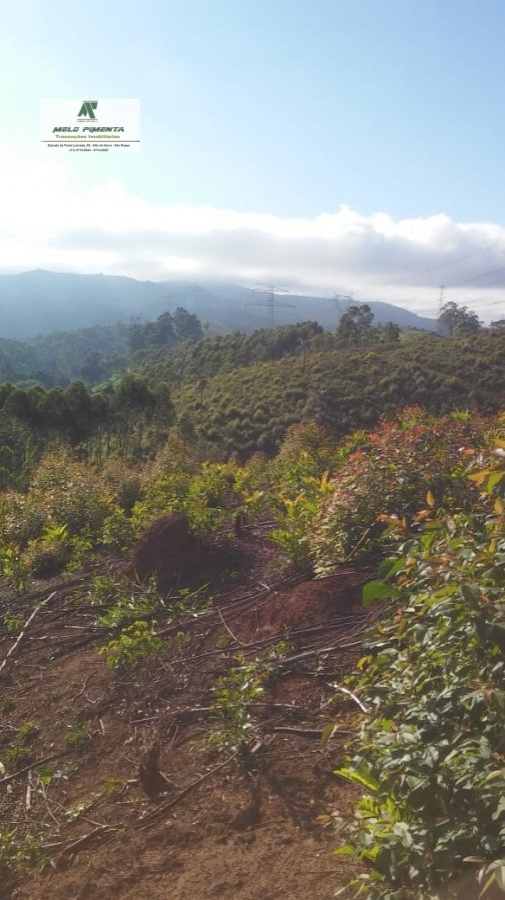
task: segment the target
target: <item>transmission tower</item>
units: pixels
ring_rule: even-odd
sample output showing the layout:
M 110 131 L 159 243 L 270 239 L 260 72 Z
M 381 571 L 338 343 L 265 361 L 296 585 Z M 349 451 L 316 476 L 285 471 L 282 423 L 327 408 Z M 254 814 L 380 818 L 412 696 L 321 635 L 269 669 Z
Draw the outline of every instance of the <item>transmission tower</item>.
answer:
M 289 289 L 273 284 L 263 284 L 253 290 L 254 295 L 258 293 L 266 296 L 266 300 L 262 302 L 252 301 L 246 303 L 245 305 L 267 308 L 269 310 L 270 322 L 270 326 L 273 330 L 275 326 L 275 310 L 280 307 L 287 308 L 296 308 L 295 305 L 281 302 L 277 299 L 277 293 L 289 293 Z
M 337 312 L 337 326 L 339 322 L 342 315 L 349 307 L 353 301 L 353 293 L 347 295 L 341 294 L 334 292 L 333 297 L 329 298 L 322 298 L 334 304 Z M 343 305 L 345 302 L 345 308 Z

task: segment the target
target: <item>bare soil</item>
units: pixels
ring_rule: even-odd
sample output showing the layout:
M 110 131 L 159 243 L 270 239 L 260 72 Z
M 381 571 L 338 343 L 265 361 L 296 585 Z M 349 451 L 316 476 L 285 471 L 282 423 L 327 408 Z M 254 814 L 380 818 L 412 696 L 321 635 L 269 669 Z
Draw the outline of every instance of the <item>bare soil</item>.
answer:
M 167 642 L 167 649 L 122 672 L 110 669 L 98 651 L 112 636 L 97 620 L 92 583 L 96 574 L 118 572 L 125 561 L 103 560 L 85 572 L 35 584 L 32 591 L 17 600 L 5 589 L 0 596 L 0 667 L 19 635 L 4 628 L 4 616 L 14 611 L 26 623 L 36 603 L 45 600 L 0 673 L 0 830 L 33 835 L 49 862 L 0 885 L 0 900 L 69 900 L 160 897 L 182 900 L 225 898 L 237 900 L 329 900 L 353 863 L 331 855 L 336 845 L 335 816 L 348 817 L 355 790 L 333 773 L 343 760 L 345 743 L 352 732 L 355 703 L 334 688 L 354 667 L 368 619 L 360 603 L 361 587 L 370 575 L 349 568 L 319 582 L 285 569 L 263 534 L 256 534 L 247 544 L 247 566 L 223 587 L 211 589 L 212 607 L 199 613 L 157 620 L 153 629 Z M 239 652 L 248 660 L 258 659 L 279 642 L 285 643 L 284 657 L 264 681 L 264 692 L 252 708 L 255 724 L 246 754 L 209 748 L 208 736 L 217 726 L 212 688 L 218 677 L 228 674 Z M 159 742 L 159 768 L 163 774 L 152 790 L 138 774 L 155 742 Z M 333 721 L 339 729 L 323 747 L 320 733 Z

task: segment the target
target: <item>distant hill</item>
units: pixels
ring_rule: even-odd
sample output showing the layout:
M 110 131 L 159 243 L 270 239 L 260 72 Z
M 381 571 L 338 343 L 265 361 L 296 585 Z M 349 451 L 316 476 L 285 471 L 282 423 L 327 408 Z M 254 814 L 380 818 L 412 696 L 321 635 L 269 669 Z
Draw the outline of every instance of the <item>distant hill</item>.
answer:
M 0 274 L 0 337 L 19 340 L 54 331 L 69 330 L 128 321 L 133 318 L 152 319 L 167 311 L 182 307 L 195 314 L 215 332 L 234 330 L 250 331 L 270 325 L 266 296 L 239 285 L 225 282 L 197 283 L 172 281 L 160 282 L 141 281 L 121 276 L 70 274 L 36 270 L 15 275 Z M 289 294 L 279 297 L 279 306 L 276 312 L 276 324 L 292 324 L 309 320 L 318 321 L 325 329 L 334 329 L 338 323 L 339 313 L 334 304 L 322 298 Z M 380 302 L 369 302 L 377 325 L 392 321 L 402 328 L 437 329 L 435 320 L 421 317 L 403 308 Z

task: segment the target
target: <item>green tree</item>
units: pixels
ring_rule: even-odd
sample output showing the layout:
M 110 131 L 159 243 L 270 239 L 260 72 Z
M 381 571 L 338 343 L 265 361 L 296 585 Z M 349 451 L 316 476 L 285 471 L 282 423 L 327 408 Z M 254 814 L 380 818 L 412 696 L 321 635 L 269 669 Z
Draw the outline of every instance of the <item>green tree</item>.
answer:
M 204 335 L 201 323 L 197 316 L 180 307 L 178 307 L 173 314 L 173 323 L 177 337 L 179 341 L 199 341 L 203 339 Z
M 94 408 L 92 399 L 90 394 L 82 381 L 75 381 L 64 391 L 64 396 L 68 409 L 68 413 L 67 430 L 71 443 L 75 445 L 86 439 L 91 433 L 94 427 Z
M 153 418 L 156 406 L 156 395 L 149 387 L 146 380 L 131 373 L 127 373 L 121 379 L 116 388 L 111 401 L 111 411 L 119 433 L 121 449 L 127 462 L 131 455 L 141 456 L 143 451 L 143 439 L 147 423 Z
M 104 369 L 101 355 L 98 352 L 94 351 L 88 353 L 85 357 L 79 372 L 80 376 L 92 385 L 100 381 L 104 376 Z
M 348 344 L 355 345 L 369 341 L 373 336 L 375 332 L 373 325 L 374 315 L 369 305 L 365 304 L 360 306 L 355 305 L 350 307 L 347 312 L 342 315 L 337 331 L 338 337 Z
M 391 321 L 390 321 L 380 328 L 380 337 L 383 342 L 387 344 L 395 344 L 399 342 L 400 336 L 400 330 L 399 326 Z
M 465 306 L 460 306 L 453 301 L 448 301 L 442 308 L 438 321 L 441 332 L 450 337 L 454 335 L 469 334 L 475 334 L 481 327 L 481 323 L 477 314 L 469 309 Z
M 177 343 L 177 336 L 174 324 L 174 320 L 170 312 L 166 312 L 157 318 L 153 328 L 152 343 L 156 346 L 170 346 Z

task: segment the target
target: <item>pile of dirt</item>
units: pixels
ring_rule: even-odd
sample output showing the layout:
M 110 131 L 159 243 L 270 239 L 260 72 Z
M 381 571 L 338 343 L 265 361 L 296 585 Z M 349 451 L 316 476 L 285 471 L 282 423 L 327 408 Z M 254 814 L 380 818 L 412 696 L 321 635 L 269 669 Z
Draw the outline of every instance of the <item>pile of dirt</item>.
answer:
M 159 518 L 152 523 L 141 536 L 132 559 L 123 570 L 125 574 L 142 582 L 154 577 L 159 591 L 166 594 L 182 584 L 201 584 L 218 580 L 228 573 L 241 568 L 244 560 L 244 553 L 238 542 L 233 540 L 227 535 L 215 536 L 196 534 L 192 528 L 185 514 L 175 513 Z
M 282 630 L 322 625 L 326 622 L 334 622 L 351 615 L 361 602 L 362 586 L 368 578 L 363 573 L 349 572 L 339 572 L 338 575 L 318 580 L 305 580 L 290 589 L 285 588 L 271 594 L 268 599 L 268 603 L 264 604 L 257 619 L 257 627 L 261 635 L 266 637 L 276 635 Z

